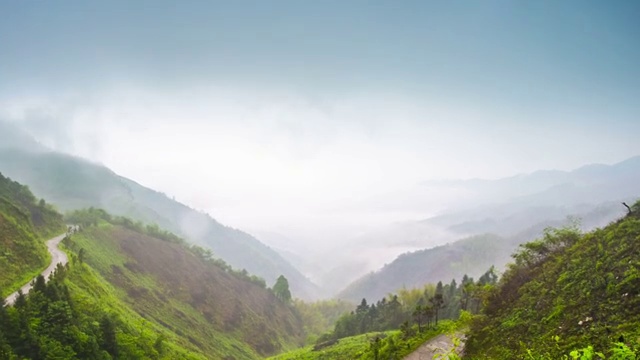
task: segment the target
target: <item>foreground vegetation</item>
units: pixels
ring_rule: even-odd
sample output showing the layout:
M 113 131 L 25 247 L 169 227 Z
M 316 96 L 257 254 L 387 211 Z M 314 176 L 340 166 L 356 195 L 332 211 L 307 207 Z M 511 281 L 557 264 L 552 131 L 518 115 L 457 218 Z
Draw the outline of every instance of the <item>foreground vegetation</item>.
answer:
M 273 357 L 274 360 L 315 359 L 401 359 L 414 351 L 427 340 L 443 333 L 452 333 L 467 325 L 473 312 L 480 308 L 482 299 L 490 287 L 496 283 L 497 277 L 493 267 L 476 281 L 465 275 L 459 285 L 454 279 L 448 284 L 427 285 L 422 288 L 404 289 L 370 304 L 364 298 L 353 311 L 347 312 L 336 318 L 332 329 L 316 338 L 313 345 Z M 308 315 L 302 317 L 307 321 L 306 326 L 315 323 L 318 311 L 312 311 L 314 307 L 319 307 L 326 313 L 337 315 L 334 311 L 340 308 L 344 303 L 334 301 L 317 305 L 301 303 L 295 305 L 304 313 L 316 314 L 315 318 Z
M 32 279 L 49 264 L 49 256 L 44 241 L 49 237 L 63 233 L 65 228 L 62 216 L 43 200 L 38 200 L 28 188 L 0 174 L 0 270 L 0 297 L 10 294 Z
M 79 230 L 62 241 L 71 262 L 65 266 L 59 266 L 49 283 L 39 276 L 33 290 L 27 295 L 21 294 L 12 308 L 0 301 L 0 359 L 237 359 L 256 359 L 302 345 L 304 338 L 301 321 L 291 302 L 287 279 L 282 276 L 272 290 L 262 279 L 234 269 L 203 248 L 189 245 L 180 238 L 155 226 L 148 226 L 95 209 L 88 209 L 71 213 L 67 220 L 81 225 Z M 0 246 L 1 262 L 10 260 L 19 267 L 5 266 L 0 274 L 6 283 L 19 281 L 21 265 L 32 263 L 35 273 L 48 262 L 44 238 L 64 231 L 63 217 L 43 201 L 37 201 L 28 188 L 0 176 Z
M 542 239 L 523 245 L 496 288 L 487 294 L 484 310 L 472 325 L 466 345 L 466 357 L 472 359 L 592 359 L 602 358 L 619 359 L 635 359 L 640 349 L 640 262 L 640 201 L 632 206 L 628 215 L 604 228 L 582 235 L 576 228 L 550 229 Z
M 64 244 L 76 254 L 85 267 L 90 267 L 112 290 L 111 295 L 122 305 L 142 317 L 163 336 L 173 339 L 181 347 L 210 358 L 255 359 L 301 345 L 304 339 L 302 324 L 292 305 L 277 296 L 277 291 L 266 288 L 264 280 L 249 275 L 244 271 L 236 271 L 201 248 L 189 245 L 174 235 L 161 231 L 153 226 L 144 226 L 119 218 L 112 217 L 99 210 L 91 209 L 71 214 L 69 218 L 79 218 L 90 215 L 100 218 L 85 227 Z M 97 306 L 110 306 L 100 297 L 94 297 Z M 89 292 L 92 284 L 84 284 L 76 290 Z
M 460 328 L 462 323 L 446 320 L 431 328 L 418 331 L 417 325 L 409 329 L 378 332 L 373 332 L 342 338 L 324 346 L 309 346 L 269 358 L 271 360 L 364 360 L 401 359 L 414 351 L 426 341 L 440 334 L 451 333 Z

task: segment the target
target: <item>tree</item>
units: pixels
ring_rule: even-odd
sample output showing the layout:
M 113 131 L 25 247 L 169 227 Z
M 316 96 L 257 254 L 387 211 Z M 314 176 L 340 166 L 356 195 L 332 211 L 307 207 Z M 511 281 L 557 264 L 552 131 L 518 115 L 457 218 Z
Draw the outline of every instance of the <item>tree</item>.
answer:
M 418 332 L 422 332 L 422 324 L 425 317 L 425 312 L 426 314 L 424 307 L 421 305 L 417 305 L 412 314 L 415 322 L 417 323 L 418 327 Z
M 9 328 L 9 319 L 8 314 L 5 307 L 5 302 L 4 298 L 0 296 L 0 358 L 5 359 L 10 359 L 12 354 L 11 349 L 9 345 L 5 336 L 6 330 L 10 329 Z
M 276 281 L 273 287 L 273 292 L 277 298 L 284 302 L 289 302 L 291 299 L 291 294 L 289 288 L 288 280 L 281 274 Z
M 100 321 L 100 329 L 102 334 L 101 343 L 101 348 L 109 353 L 114 359 L 118 357 L 118 346 L 116 338 L 116 327 L 112 319 L 108 316 L 104 316 Z
M 438 319 L 439 309 L 443 308 L 444 302 L 443 296 L 441 293 L 437 294 L 436 294 L 431 298 L 428 300 L 431 302 L 435 315 L 435 324 L 437 327 L 438 321 Z

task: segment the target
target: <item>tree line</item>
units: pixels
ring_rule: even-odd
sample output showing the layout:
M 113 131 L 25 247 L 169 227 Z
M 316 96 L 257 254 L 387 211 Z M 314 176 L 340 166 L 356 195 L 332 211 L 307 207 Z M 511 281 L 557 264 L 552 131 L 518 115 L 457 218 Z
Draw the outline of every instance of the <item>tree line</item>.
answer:
M 80 313 L 74 306 L 67 287 L 63 282 L 69 268 L 59 264 L 47 283 L 41 274 L 34 281 L 32 290 L 27 294 L 20 292 L 13 306 L 6 306 L 4 299 L 0 299 L 0 359 L 67 359 L 74 358 L 111 359 L 118 357 L 118 345 L 116 339 L 116 326 L 114 320 L 109 315 L 98 310 L 91 314 Z
M 408 337 L 437 326 L 439 320 L 446 319 L 458 319 L 462 310 L 474 313 L 479 311 L 488 294 L 491 287 L 496 284 L 498 278 L 493 266 L 476 281 L 471 277 L 464 275 L 459 286 L 455 280 L 445 285 L 441 282 L 434 286 L 430 284 L 421 289 L 402 289 L 396 294 L 391 294 L 375 302 L 370 304 L 363 298 L 360 304 L 352 311 L 343 315 L 336 321 L 333 331 L 320 336 L 316 343 L 316 347 L 321 347 L 329 345 L 342 338 L 370 332 L 400 329 Z
M 66 221 L 78 225 L 80 233 L 84 229 L 91 227 L 95 227 L 102 222 L 106 222 L 118 226 L 168 242 L 176 244 L 180 246 L 207 263 L 218 267 L 222 269 L 226 272 L 240 279 L 251 282 L 258 285 L 263 288 L 267 287 L 264 279 L 258 276 L 250 274 L 246 269 L 235 269 L 221 258 L 217 258 L 211 249 L 204 248 L 194 244 L 190 244 L 178 235 L 160 228 L 157 224 L 147 224 L 122 216 L 114 216 L 102 209 L 92 207 L 85 209 L 75 210 L 65 215 Z

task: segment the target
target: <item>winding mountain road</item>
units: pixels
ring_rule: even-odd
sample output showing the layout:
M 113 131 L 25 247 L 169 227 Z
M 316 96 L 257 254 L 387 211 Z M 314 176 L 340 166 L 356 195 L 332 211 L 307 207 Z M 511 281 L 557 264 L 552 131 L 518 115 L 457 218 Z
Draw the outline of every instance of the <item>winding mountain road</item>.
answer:
M 459 355 L 461 355 L 463 349 L 465 336 L 461 333 L 457 333 L 452 335 L 448 334 L 441 334 L 426 342 L 415 351 L 403 359 L 406 360 L 432 360 L 438 355 L 447 354 L 454 346 L 453 337 L 457 337 L 460 341 L 455 351 Z
M 48 250 L 51 255 L 51 262 L 49 265 L 41 274 L 47 281 L 49 276 L 51 274 L 52 274 L 58 264 L 60 263 L 64 265 L 68 263 L 68 259 L 66 254 L 58 248 L 59 243 L 63 240 L 67 233 L 64 233 L 53 238 L 47 241 L 46 243 Z M 7 306 L 12 306 L 15 302 L 18 296 L 18 290 L 8 296 L 5 300 Z M 21 287 L 22 293 L 27 294 L 31 289 L 34 278 L 25 285 Z

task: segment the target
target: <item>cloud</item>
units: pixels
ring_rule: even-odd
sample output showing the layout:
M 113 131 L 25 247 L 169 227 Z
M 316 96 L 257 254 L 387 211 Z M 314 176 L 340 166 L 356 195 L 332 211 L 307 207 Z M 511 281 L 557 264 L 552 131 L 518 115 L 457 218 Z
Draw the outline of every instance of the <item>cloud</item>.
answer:
M 44 143 L 57 149 L 101 162 L 121 174 L 212 214 L 223 222 L 242 228 L 258 228 L 303 225 L 308 228 L 322 218 L 340 228 L 342 221 L 354 227 L 368 216 L 374 222 L 380 218 L 379 209 L 356 208 L 367 199 L 409 187 L 423 180 L 437 178 L 499 177 L 546 168 L 569 169 L 590 162 L 615 162 L 633 154 L 632 142 L 619 143 L 614 134 L 628 138 L 629 132 L 608 134 L 596 123 L 586 126 L 575 118 L 593 119 L 586 111 L 572 115 L 559 111 L 557 117 L 552 113 L 541 122 L 537 118 L 543 111 L 531 115 L 511 109 L 459 99 L 453 100 L 435 96 L 373 90 L 321 95 L 258 87 L 194 86 L 169 90 L 123 82 L 96 92 L 2 97 L 0 101 L 0 115 L 20 123 Z M 602 153 L 602 146 L 613 150 Z M 597 137 L 599 146 L 592 145 Z

